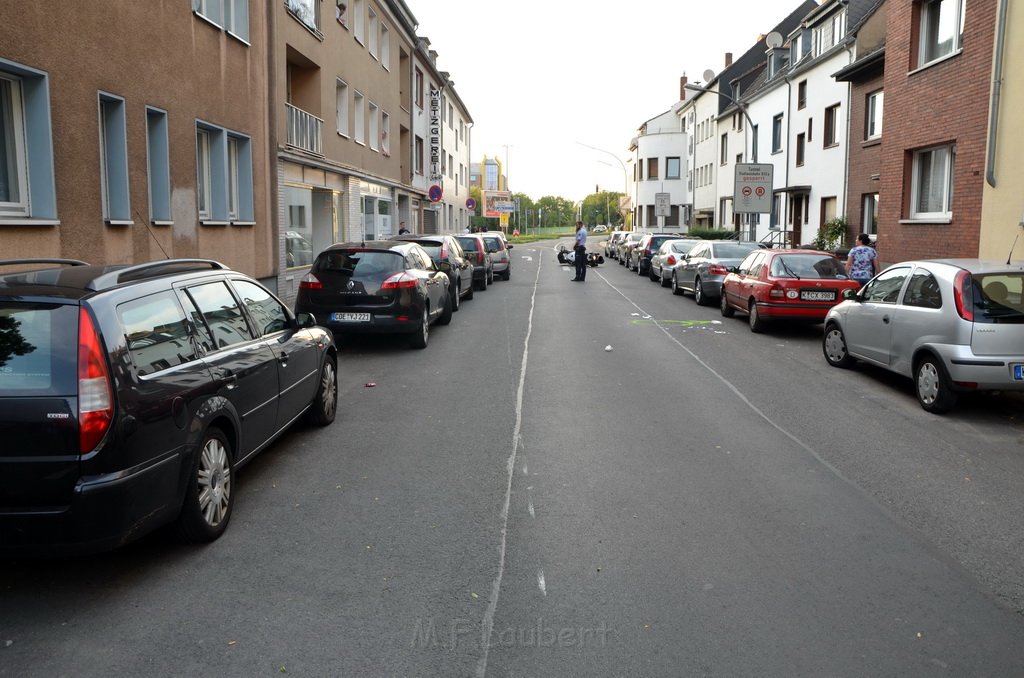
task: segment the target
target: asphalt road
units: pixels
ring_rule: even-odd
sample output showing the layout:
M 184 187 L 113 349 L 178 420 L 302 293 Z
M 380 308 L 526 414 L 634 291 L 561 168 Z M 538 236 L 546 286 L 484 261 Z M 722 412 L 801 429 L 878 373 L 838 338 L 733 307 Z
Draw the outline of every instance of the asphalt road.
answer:
M 343 347 L 339 419 L 325 430 L 298 426 L 238 474 L 233 521 L 223 539 L 206 547 L 182 547 L 160 533 L 113 553 L 88 558 L 0 562 L 0 676 L 154 675 L 447 676 L 1004 676 L 1024 674 L 1024 497 L 1024 430 L 1019 397 L 973 397 L 945 418 L 927 414 L 915 403 L 908 383 L 870 368 L 834 370 L 820 356 L 820 326 L 751 334 L 742 318 L 726 319 L 608 261 L 579 285 L 555 260 L 551 244 L 515 247 L 512 281 L 496 283 L 462 306 L 450 326 L 434 329 L 428 349 L 414 352 L 399 341 L 359 340 Z

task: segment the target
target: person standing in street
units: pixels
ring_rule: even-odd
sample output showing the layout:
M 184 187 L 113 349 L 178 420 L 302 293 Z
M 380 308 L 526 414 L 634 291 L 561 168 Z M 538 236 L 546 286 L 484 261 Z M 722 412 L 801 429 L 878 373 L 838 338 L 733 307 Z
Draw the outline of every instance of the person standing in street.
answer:
M 858 245 L 849 251 L 846 263 L 846 269 L 849 276 L 863 287 L 878 271 L 877 253 L 874 247 L 870 247 L 870 237 L 865 233 L 861 233 L 858 237 Z
M 576 277 L 570 280 L 582 282 L 585 281 L 587 260 L 586 251 L 587 230 L 581 221 L 576 221 L 576 229 L 574 251 L 574 261 L 576 273 Z

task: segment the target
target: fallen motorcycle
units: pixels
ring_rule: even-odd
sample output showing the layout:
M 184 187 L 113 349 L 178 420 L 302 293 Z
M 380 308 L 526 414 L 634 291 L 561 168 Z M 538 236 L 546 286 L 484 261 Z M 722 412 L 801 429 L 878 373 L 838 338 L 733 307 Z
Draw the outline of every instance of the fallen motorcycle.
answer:
M 561 244 L 557 253 L 557 260 L 559 264 L 571 265 L 575 265 L 575 252 Z M 595 252 L 587 252 L 587 265 L 591 267 L 595 267 L 605 262 L 603 255 Z

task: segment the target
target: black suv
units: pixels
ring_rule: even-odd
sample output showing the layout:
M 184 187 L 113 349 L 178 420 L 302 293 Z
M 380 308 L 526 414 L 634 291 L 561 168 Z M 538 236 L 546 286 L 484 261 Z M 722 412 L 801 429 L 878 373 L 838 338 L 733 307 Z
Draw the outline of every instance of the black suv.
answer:
M 256 281 L 209 259 L 174 259 L 138 265 L 105 267 L 62 260 L 0 261 L 23 270 L 0 275 L 0 495 L 0 552 L 19 554 L 53 551 L 88 552 L 116 547 L 170 522 L 187 541 L 213 541 L 225 530 L 233 508 L 234 472 L 304 414 L 319 426 L 333 422 L 337 403 L 336 349 L 329 332 L 316 326 L 313 316 L 296 316 Z

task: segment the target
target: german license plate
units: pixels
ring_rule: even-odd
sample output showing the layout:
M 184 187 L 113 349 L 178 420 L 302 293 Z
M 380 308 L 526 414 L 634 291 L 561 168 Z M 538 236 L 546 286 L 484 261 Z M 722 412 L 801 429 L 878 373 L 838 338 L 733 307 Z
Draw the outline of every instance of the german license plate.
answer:
M 1012 364 L 1013 372 L 1013 376 L 1014 380 L 1020 381 L 1024 381 L 1024 364 Z
M 366 313 L 334 312 L 336 313 L 331 313 L 330 319 L 335 322 L 369 322 L 371 318 L 371 313 Z
M 833 290 L 801 290 L 800 296 L 801 300 L 808 301 L 834 301 L 836 298 L 836 292 Z

